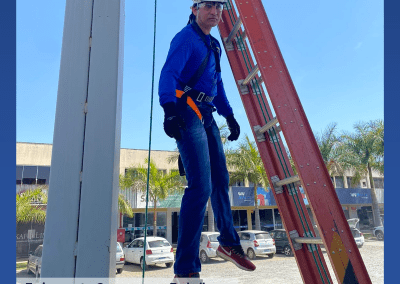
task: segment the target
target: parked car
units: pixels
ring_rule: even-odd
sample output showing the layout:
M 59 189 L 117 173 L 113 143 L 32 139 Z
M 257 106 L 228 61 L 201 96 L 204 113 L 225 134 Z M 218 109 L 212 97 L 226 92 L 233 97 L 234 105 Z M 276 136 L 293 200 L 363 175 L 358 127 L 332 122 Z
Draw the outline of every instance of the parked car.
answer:
M 220 234 L 221 233 L 215 232 L 202 232 L 201 235 L 200 242 L 199 257 L 201 262 L 204 263 L 208 262 L 210 257 L 211 258 L 217 257 L 216 252 L 217 249 L 219 245 L 217 238 Z
M 373 231 L 373 235 L 379 240 L 383 241 L 384 239 L 384 226 L 378 226 L 380 227 L 375 227 Z
M 348 219 L 347 221 L 352 232 L 352 234 L 356 243 L 359 249 L 360 248 L 363 246 L 363 245 L 365 241 L 363 234 L 357 227 L 359 220 L 358 218 L 354 218 L 352 219 Z
M 41 273 L 42 255 L 43 245 L 39 245 L 33 253 L 30 252 L 29 255 L 27 265 L 27 270 L 28 274 L 33 272 L 36 276 L 37 279 Z M 117 242 L 116 259 L 116 270 L 118 274 L 122 273 L 125 262 L 125 260 L 121 245 Z
M 284 254 L 287 256 L 293 256 L 294 254 L 291 246 L 286 232 L 285 229 L 276 229 L 269 232 L 271 236 L 275 241 L 276 251 Z
M 165 264 L 167 268 L 172 266 L 174 262 L 174 258 L 173 249 L 169 242 L 165 238 L 148 236 L 146 239 L 146 245 L 144 245 L 144 237 L 137 238 L 133 240 L 130 244 L 123 248 L 123 250 L 125 257 L 125 261 L 131 263 L 140 264 L 143 269 L 143 266 L 148 267 L 148 265 Z M 145 258 L 143 261 L 143 253 L 145 249 Z
M 27 274 L 34 273 L 36 276 L 37 279 L 41 273 L 42 255 L 43 245 L 39 245 L 33 253 L 29 251 L 29 255 L 27 265 Z
M 116 255 L 116 266 L 117 274 L 121 274 L 122 273 L 125 262 L 125 258 L 122 247 L 121 247 L 120 243 L 117 242 Z
M 275 242 L 268 232 L 255 230 L 246 230 L 238 232 L 240 238 L 240 242 L 242 246 L 244 251 L 250 259 L 255 259 L 257 255 L 268 255 L 269 258 L 273 258 L 276 252 Z

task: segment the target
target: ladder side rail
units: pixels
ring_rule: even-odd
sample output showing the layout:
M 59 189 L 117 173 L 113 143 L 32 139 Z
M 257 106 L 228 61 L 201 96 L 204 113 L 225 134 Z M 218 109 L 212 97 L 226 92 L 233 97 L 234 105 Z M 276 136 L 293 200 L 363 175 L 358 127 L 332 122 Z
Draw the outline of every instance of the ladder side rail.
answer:
M 281 54 L 264 9 L 260 0 L 252 0 L 247 2 L 236 3 L 244 25 L 248 38 L 267 88 L 270 99 L 281 125 L 282 130 L 303 183 L 310 205 L 315 217 L 336 275 L 340 283 L 354 283 L 350 281 L 357 283 L 372 283 L 353 238 L 329 175 L 324 164 L 313 134 Z M 264 49 L 268 51 L 258 53 Z
M 322 282 L 316 266 L 315 261 L 305 247 L 305 249 L 294 252 L 302 277 L 305 283 L 329 283 L 328 281 Z M 289 197 L 288 198 L 287 193 L 279 196 L 274 195 L 281 213 L 283 217 L 283 221 L 286 229 L 291 228 L 295 228 L 302 234 L 304 234 L 303 230 L 297 225 L 300 223 L 298 214 L 294 210 L 295 206 Z M 257 104 L 255 96 L 250 89 L 250 93 L 245 95 L 240 95 L 245 106 L 246 113 L 249 118 L 250 124 L 256 125 L 265 123 L 258 104 Z M 267 138 L 267 141 L 262 143 L 257 143 L 260 153 L 271 153 L 269 154 L 262 154 L 264 165 L 270 165 L 267 173 L 279 174 L 283 176 L 279 166 L 273 166 L 273 164 L 277 164 L 269 157 L 274 157 L 277 161 L 276 152 L 267 148 L 269 141 Z M 243 70 L 241 66 L 245 65 L 239 53 L 236 48 L 235 52 L 226 50 L 230 64 L 234 74 L 236 82 L 242 78 L 245 78 L 247 70 Z M 220 24 L 220 31 L 222 39 L 227 35 L 232 28 L 232 25 L 229 25 L 229 19 L 224 18 L 224 24 Z M 303 200 L 301 198 L 301 207 L 306 213 L 307 222 L 311 225 L 311 221 L 306 210 Z M 325 270 L 328 271 L 328 270 L 321 251 L 318 246 L 318 251 L 319 255 L 322 259 Z M 289 166 L 290 164 L 285 151 L 285 160 Z M 279 139 L 280 146 L 284 149 L 281 139 Z M 330 283 L 333 283 L 328 272 L 328 279 L 330 279 Z M 271 113 L 269 106 L 267 106 L 269 113 Z M 239 92 L 241 87 L 238 83 Z M 265 93 L 261 94 L 265 97 Z

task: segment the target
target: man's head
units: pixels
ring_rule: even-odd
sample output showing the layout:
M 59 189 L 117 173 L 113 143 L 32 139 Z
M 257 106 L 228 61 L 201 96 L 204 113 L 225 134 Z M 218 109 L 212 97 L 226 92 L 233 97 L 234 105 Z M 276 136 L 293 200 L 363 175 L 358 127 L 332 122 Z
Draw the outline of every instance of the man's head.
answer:
M 224 3 L 228 0 L 207 1 L 209 0 L 193 0 L 192 12 L 196 17 L 196 21 L 202 30 L 208 35 L 211 30 L 211 28 L 217 26 L 221 18 Z

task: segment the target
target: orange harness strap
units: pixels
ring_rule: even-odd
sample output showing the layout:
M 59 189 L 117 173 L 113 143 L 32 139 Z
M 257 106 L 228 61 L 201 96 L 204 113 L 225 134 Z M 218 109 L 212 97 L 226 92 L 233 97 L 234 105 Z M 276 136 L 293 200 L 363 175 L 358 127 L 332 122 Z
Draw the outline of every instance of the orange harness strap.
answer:
M 202 115 L 196 104 L 194 102 L 192 98 L 188 96 L 187 97 L 187 103 L 195 112 L 201 121 L 203 121 Z M 181 98 L 184 93 L 186 92 L 179 90 L 176 89 L 176 96 L 177 98 Z

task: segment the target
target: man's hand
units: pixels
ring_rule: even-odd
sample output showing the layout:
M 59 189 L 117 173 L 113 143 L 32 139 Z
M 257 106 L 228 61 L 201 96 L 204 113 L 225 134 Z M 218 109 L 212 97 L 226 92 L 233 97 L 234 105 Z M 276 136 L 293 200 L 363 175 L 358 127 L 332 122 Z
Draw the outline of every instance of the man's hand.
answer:
M 240 127 L 235 119 L 233 114 L 232 114 L 227 117 L 226 118 L 227 123 L 230 131 L 230 136 L 229 134 L 228 139 L 229 141 L 233 141 L 237 140 L 240 134 Z
M 167 135 L 172 138 L 176 138 L 175 139 L 180 141 L 181 137 L 180 129 L 186 130 L 186 126 L 185 122 L 182 118 L 177 112 L 175 103 L 171 102 L 170 102 L 168 103 L 167 103 L 162 106 L 164 110 L 165 114 L 164 119 L 164 130 Z

